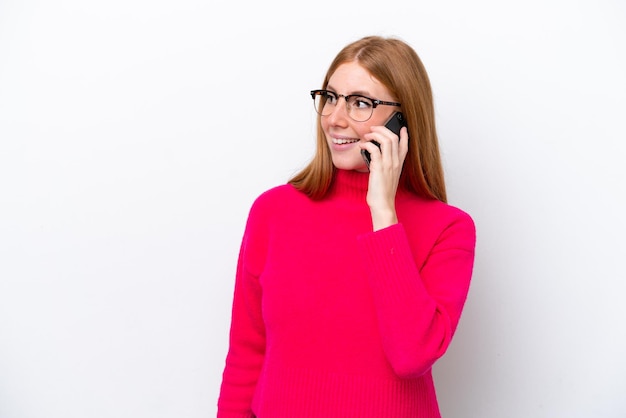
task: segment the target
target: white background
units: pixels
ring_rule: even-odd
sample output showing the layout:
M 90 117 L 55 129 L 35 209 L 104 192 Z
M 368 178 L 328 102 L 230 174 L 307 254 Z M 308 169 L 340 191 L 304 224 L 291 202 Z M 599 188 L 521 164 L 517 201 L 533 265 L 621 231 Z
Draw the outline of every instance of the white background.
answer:
M 473 215 L 478 229 L 476 269 L 468 303 L 450 351 L 434 369 L 444 418 L 626 417 L 626 275 L 623 270 L 626 253 L 626 4 L 621 0 L 506 1 L 284 2 L 274 1 L 0 0 L 0 418 L 214 417 L 227 340 L 235 263 L 247 212 L 253 199 L 265 189 L 284 182 L 307 163 L 313 152 L 314 116 L 308 90 L 319 87 L 326 68 L 340 48 L 364 34 L 396 35 L 411 44 L 425 62 L 433 85 L 450 201 Z

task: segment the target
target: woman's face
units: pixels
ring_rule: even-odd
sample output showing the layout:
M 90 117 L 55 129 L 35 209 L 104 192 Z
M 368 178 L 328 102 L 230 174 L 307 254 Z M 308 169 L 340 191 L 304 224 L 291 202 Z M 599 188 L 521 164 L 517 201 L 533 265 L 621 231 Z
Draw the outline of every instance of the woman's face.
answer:
M 347 170 L 368 171 L 367 167 L 360 152 L 360 148 L 356 143 L 367 141 L 362 137 L 370 131 L 370 126 L 383 125 L 393 112 L 398 109 L 391 106 L 379 106 L 374 109 L 371 118 L 364 122 L 358 122 L 350 118 L 343 98 L 339 98 L 338 104 L 330 115 L 321 117 L 321 125 L 331 152 L 333 165 L 339 169 Z M 377 80 L 366 70 L 356 62 L 351 62 L 340 65 L 330 78 L 326 89 L 341 95 L 348 95 L 357 94 L 384 101 L 396 101 L 386 87 Z

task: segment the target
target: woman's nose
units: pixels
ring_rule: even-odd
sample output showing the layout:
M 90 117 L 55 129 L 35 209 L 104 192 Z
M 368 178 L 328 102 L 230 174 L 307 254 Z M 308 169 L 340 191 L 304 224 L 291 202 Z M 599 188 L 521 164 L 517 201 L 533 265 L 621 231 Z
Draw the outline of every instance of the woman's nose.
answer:
M 331 114 L 327 116 L 329 122 L 335 124 L 346 120 L 349 118 L 348 111 L 347 103 L 343 97 L 339 97 L 337 102 Z M 341 99 L 344 99 L 342 104 Z

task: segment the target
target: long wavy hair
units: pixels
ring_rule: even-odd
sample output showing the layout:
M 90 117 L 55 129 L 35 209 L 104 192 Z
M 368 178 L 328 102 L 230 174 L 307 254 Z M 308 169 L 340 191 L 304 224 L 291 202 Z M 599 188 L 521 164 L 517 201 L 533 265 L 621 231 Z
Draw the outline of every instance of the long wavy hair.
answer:
M 408 153 L 404 162 L 399 186 L 422 197 L 447 201 L 443 170 L 435 124 L 434 106 L 430 82 L 424 66 L 417 54 L 409 45 L 399 39 L 374 36 L 368 36 L 349 44 L 340 51 L 331 64 L 324 79 L 322 89 L 326 88 L 330 78 L 340 65 L 355 61 L 386 87 L 395 98 L 402 104 L 401 109 L 405 117 L 409 134 Z M 289 183 L 316 201 L 325 197 L 332 183 L 336 170 L 332 163 L 332 157 L 321 124 L 321 116 L 317 117 L 317 133 L 316 152 L 313 158 L 305 168 L 290 179 Z

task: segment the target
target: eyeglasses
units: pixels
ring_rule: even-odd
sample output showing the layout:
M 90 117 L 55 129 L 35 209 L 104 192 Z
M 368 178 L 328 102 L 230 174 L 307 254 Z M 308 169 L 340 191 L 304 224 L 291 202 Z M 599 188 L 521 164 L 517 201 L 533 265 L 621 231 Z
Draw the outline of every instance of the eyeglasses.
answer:
M 364 122 L 370 119 L 374 110 L 378 105 L 401 106 L 401 103 L 383 101 L 359 95 L 343 95 L 327 90 L 312 90 L 310 93 L 314 101 L 314 106 L 317 113 L 322 116 L 329 116 L 335 109 L 340 97 L 344 98 L 346 105 L 346 109 L 349 117 L 358 122 Z

